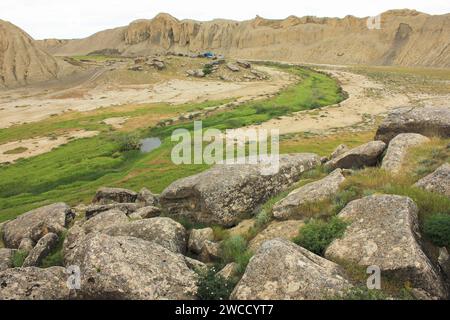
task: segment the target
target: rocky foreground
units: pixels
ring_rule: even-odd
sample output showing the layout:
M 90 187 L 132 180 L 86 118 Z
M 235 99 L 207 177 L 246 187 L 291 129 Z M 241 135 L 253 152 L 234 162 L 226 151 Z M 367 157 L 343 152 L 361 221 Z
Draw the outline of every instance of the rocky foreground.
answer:
M 188 229 L 177 221 L 187 220 L 209 226 L 220 225 L 233 235 L 255 227 L 248 221 L 268 199 L 294 186 L 305 172 L 322 166 L 330 173 L 326 177 L 295 189 L 275 204 L 272 211 L 274 221 L 255 235 L 249 243 L 249 249 L 254 254 L 230 295 L 230 299 L 327 299 L 342 295 L 358 285 L 345 269 L 349 263 L 358 267 L 378 266 L 382 272 L 402 283 L 408 283 L 410 291 L 417 299 L 447 299 L 449 295 L 449 258 L 444 247 L 438 260 L 431 257 L 420 232 L 417 204 L 407 196 L 379 194 L 364 196 L 347 204 L 337 216 L 347 223 L 345 232 L 328 246 L 322 257 L 291 241 L 309 217 L 305 216 L 305 204 L 320 203 L 336 195 L 349 176 L 365 167 L 380 166 L 392 174 L 400 173 L 408 148 L 429 142 L 431 136 L 449 137 L 450 109 L 421 108 L 417 110 L 401 109 L 389 115 L 378 131 L 377 140 L 352 149 L 341 146 L 326 160 L 312 154 L 297 154 L 282 156 L 280 172 L 263 176 L 257 166 L 239 165 L 229 166 L 219 165 L 203 173 L 174 182 L 159 196 L 146 189 L 136 192 L 124 189 L 100 188 L 89 206 L 72 208 L 64 203 L 57 203 L 31 211 L 0 225 L 2 240 L 6 248 L 0 249 L 0 299 L 198 299 L 199 272 L 221 259 L 223 248 L 212 227 Z M 448 162 L 416 183 L 416 187 L 444 196 L 450 197 L 450 166 Z M 42 263 L 59 245 L 63 266 L 42 267 Z M 236 263 L 231 263 L 218 273 L 224 279 L 238 274 Z M 18 253 L 26 255 L 21 267 L 15 265 Z

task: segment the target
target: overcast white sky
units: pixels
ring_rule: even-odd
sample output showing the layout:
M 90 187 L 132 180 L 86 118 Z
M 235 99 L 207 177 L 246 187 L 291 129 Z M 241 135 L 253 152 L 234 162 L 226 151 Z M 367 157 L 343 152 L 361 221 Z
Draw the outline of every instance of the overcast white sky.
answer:
M 341 17 L 350 14 L 362 17 L 376 15 L 389 9 L 409 8 L 432 14 L 450 13 L 450 0 L 297 0 L 69 0 L 0 0 L 0 19 L 7 20 L 22 28 L 36 39 L 49 38 L 78 38 L 87 36 L 101 30 L 126 25 L 135 19 L 151 18 L 160 12 L 167 12 L 180 19 L 190 18 L 200 20 L 210 20 L 216 18 L 223 18 L 241 20 L 251 19 L 258 15 L 267 18 L 285 18 L 291 15 L 302 16 L 307 15 Z

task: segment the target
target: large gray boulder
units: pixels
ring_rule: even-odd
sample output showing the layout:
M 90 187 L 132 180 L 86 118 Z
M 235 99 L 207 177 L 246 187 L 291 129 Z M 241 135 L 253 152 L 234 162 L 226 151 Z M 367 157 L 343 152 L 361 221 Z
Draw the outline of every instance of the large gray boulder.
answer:
M 248 247 L 252 252 L 256 252 L 260 248 L 262 244 L 269 240 L 275 239 L 279 238 L 291 241 L 299 235 L 299 229 L 304 226 L 304 222 L 300 220 L 290 220 L 286 221 L 274 221 L 270 223 L 267 227 L 256 235 L 249 243 Z
M 18 248 L 22 240 L 22 239 L 29 238 L 35 243 L 47 233 L 54 233 L 59 234 L 63 232 L 74 217 L 74 213 L 69 206 L 63 203 L 58 203 L 36 209 L 19 216 L 15 219 L 7 223 L 3 227 L 3 239 L 6 247 L 13 248 Z
M 147 206 L 149 207 L 143 207 L 132 213 L 129 216 L 130 219 L 146 219 L 153 218 L 157 217 L 161 215 L 162 211 L 160 208 L 152 206 Z
M 189 237 L 188 244 L 188 249 L 192 252 L 197 254 L 201 253 L 206 241 L 214 241 L 214 233 L 212 228 L 205 228 L 203 229 L 195 229 L 191 230 Z
M 301 211 L 302 206 L 310 203 L 323 201 L 332 197 L 338 193 L 340 185 L 346 180 L 341 169 L 337 169 L 323 179 L 307 184 L 293 191 L 285 198 L 276 203 L 273 208 L 273 216 L 277 219 L 283 220 L 295 217 L 304 218 Z
M 167 300 L 175 300 L 194 299 L 197 290 L 196 283 L 197 277 L 194 271 L 189 268 L 184 256 L 173 252 L 155 243 L 132 237 L 112 237 L 105 234 L 93 233 L 86 236 L 71 250 L 65 254 L 65 265 L 76 265 L 80 267 L 81 273 L 81 290 L 77 291 L 78 297 L 84 299 Z
M 111 236 L 128 236 L 154 242 L 173 252 L 183 254 L 186 252 L 187 242 L 187 233 L 184 227 L 179 223 L 169 218 L 151 218 L 153 219 L 148 219 L 124 223 L 113 226 L 103 232 Z
M 441 276 L 423 251 L 419 242 L 420 238 L 417 206 L 409 197 L 390 195 L 375 195 L 351 202 L 339 213 L 339 217 L 351 223 L 343 237 L 334 241 L 326 250 L 325 258 L 335 261 L 347 261 L 364 267 L 373 266 L 378 266 L 383 274 L 388 274 L 399 280 L 411 283 L 413 287 L 424 290 L 433 296 L 442 298 L 446 297 L 446 290 Z
M 85 233 L 97 232 L 101 232 L 113 226 L 128 222 L 129 220 L 126 214 L 121 211 L 117 210 L 112 210 L 103 212 L 86 221 L 82 224 L 82 228 Z
M 343 270 L 336 264 L 326 260 L 289 241 L 281 239 L 276 239 L 265 242 L 251 260 L 242 278 L 233 291 L 230 299 L 239 300 L 316 300 L 325 299 L 342 294 L 352 286 L 344 277 Z
M 15 250 L 14 249 L 0 248 L 0 272 L 13 267 L 13 256 L 15 252 Z
M 385 143 L 381 141 L 373 141 L 347 151 L 332 159 L 325 164 L 326 167 L 332 170 L 337 168 L 348 169 L 359 169 L 368 166 L 373 166 L 377 164 L 386 147 Z
M 400 133 L 418 133 L 427 136 L 433 136 L 450 137 L 450 109 L 448 106 L 442 107 L 429 106 L 425 107 L 405 107 L 399 108 L 391 112 L 380 125 L 377 131 L 376 138 L 377 140 L 381 140 L 387 143 Z
M 28 255 L 24 262 L 22 266 L 25 267 L 39 266 L 44 258 L 49 255 L 54 248 L 58 245 L 59 236 L 53 233 L 49 233 L 40 239 L 35 246 Z
M 403 133 L 405 134 L 400 134 L 390 141 L 386 154 L 383 159 L 382 165 L 381 167 L 387 171 L 394 173 L 398 173 L 400 171 L 405 158 L 410 148 L 430 141 L 429 138 L 419 134 L 413 133 Z
M 136 201 L 140 204 L 147 207 L 150 206 L 157 206 L 159 201 L 158 200 L 158 195 L 154 194 L 149 190 L 146 188 L 142 188 L 137 196 L 137 197 Z
M 440 167 L 435 171 L 431 174 L 418 181 L 416 184 L 416 186 L 430 192 L 438 193 L 446 196 L 450 197 L 450 163 L 446 163 Z
M 235 165 L 218 164 L 211 169 L 197 175 L 182 179 L 175 182 L 165 189 L 160 198 L 161 206 L 171 215 L 185 217 L 197 222 L 211 224 L 217 224 L 225 226 L 231 226 L 237 223 L 246 215 L 254 213 L 258 206 L 274 195 L 284 190 L 297 181 L 302 173 L 315 167 L 320 164 L 320 158 L 314 154 L 295 154 L 291 155 L 280 156 L 279 171 L 270 173 L 264 170 L 263 164 L 253 165 L 249 164 Z
M 93 204 L 101 204 L 122 203 L 133 203 L 137 200 L 138 194 L 135 192 L 130 190 L 119 188 L 102 188 L 97 191 L 95 196 L 93 200 Z
M 134 213 L 138 210 L 140 209 L 140 205 L 135 203 L 111 203 L 113 204 L 96 205 L 96 204 L 88 206 L 85 211 L 85 216 L 88 220 L 89 219 L 99 214 L 100 213 L 112 210 L 119 210 L 123 212 L 127 215 L 130 215 Z
M 26 268 L 20 268 L 10 269 L 0 272 L 0 300 L 66 300 L 71 298 L 71 292 L 67 284 L 67 281 L 69 276 L 66 272 L 66 269 L 61 267 L 53 267 L 45 269 L 42 269 L 34 267 L 30 267 Z

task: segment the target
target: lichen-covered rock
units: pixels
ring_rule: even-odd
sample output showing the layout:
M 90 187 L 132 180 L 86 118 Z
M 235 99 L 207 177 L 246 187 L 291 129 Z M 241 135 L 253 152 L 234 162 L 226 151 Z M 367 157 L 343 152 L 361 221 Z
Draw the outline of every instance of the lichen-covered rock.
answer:
M 24 252 L 28 253 L 32 251 L 35 245 L 35 242 L 29 238 L 26 238 L 22 239 L 19 245 L 18 250 Z
M 205 228 L 203 229 L 195 229 L 191 230 L 189 237 L 188 244 L 188 249 L 192 252 L 198 254 L 200 254 L 204 245 L 205 241 L 213 241 L 214 239 L 214 233 L 212 228 Z
M 400 171 L 401 167 L 409 149 L 412 147 L 428 142 L 429 138 L 419 134 L 411 133 L 407 133 L 403 134 L 400 134 L 390 141 L 386 154 L 383 159 L 382 165 L 381 167 L 387 171 L 394 173 L 398 173 Z
M 240 236 L 244 237 L 255 227 L 256 223 L 256 219 L 252 218 L 254 219 L 247 219 L 243 220 L 238 224 L 232 228 L 226 230 L 230 237 L 231 236 Z
M 187 233 L 184 227 L 179 223 L 169 218 L 150 218 L 152 219 L 138 220 L 140 221 L 127 222 L 112 226 L 103 232 L 111 236 L 128 236 L 154 242 L 173 252 L 183 254 L 186 252 L 187 242 Z
M 208 266 L 204 263 L 198 260 L 185 256 L 185 260 L 188 267 L 192 270 L 197 272 L 202 271 L 206 271 L 208 270 Z
M 66 265 L 79 265 L 81 272 L 81 290 L 77 291 L 79 298 L 85 299 L 166 300 L 175 300 L 194 299 L 197 289 L 196 285 L 197 277 L 194 271 L 188 267 L 184 256 L 175 253 L 163 247 L 156 243 L 132 237 L 113 237 L 105 234 L 93 233 L 85 236 L 72 250 L 65 254 Z
M 450 137 L 450 108 L 446 106 L 439 107 L 435 106 L 429 106 L 425 107 L 404 107 L 396 109 L 389 114 L 382 123 L 377 130 L 376 139 L 381 140 L 387 143 L 400 133 L 418 133 L 428 137 L 433 136 Z
M 330 156 L 330 159 L 333 159 L 341 155 L 351 149 L 346 145 L 345 144 L 341 144 L 334 150 Z
M 200 255 L 200 260 L 203 262 L 208 263 L 216 261 L 220 259 L 221 257 L 221 245 L 218 243 L 211 241 L 205 241 L 202 247 L 202 249 Z
M 162 206 L 170 215 L 186 217 L 197 222 L 211 224 L 217 224 L 225 226 L 233 226 L 248 214 L 254 213 L 258 206 L 272 196 L 284 190 L 297 181 L 302 173 L 315 167 L 320 164 L 320 158 L 314 154 L 295 154 L 280 156 L 279 170 L 270 174 L 264 171 L 265 166 L 261 164 L 254 165 L 250 164 L 234 165 L 218 165 L 202 173 L 176 181 L 167 188 L 161 195 L 160 202 Z
M 67 280 L 69 276 L 64 268 L 60 267 L 53 267 L 45 269 L 42 269 L 34 267 L 29 267 L 27 268 L 20 268 L 10 269 L 0 272 L 0 300 L 66 300 L 71 298 L 71 292 L 67 284 Z
M 13 267 L 13 261 L 12 261 L 15 250 L 13 249 L 0 248 L 0 272 Z
M 373 166 L 377 164 L 386 147 L 385 143 L 381 141 L 372 141 L 370 142 L 355 148 L 349 150 L 332 159 L 325 164 L 325 166 L 331 169 L 341 168 L 344 169 L 357 169 L 362 168 L 368 166 Z
M 93 232 L 102 232 L 109 228 L 113 226 L 122 224 L 123 223 L 127 223 L 129 220 L 126 214 L 121 211 L 117 210 L 112 210 L 100 213 L 82 224 L 82 228 L 86 234 Z
M 141 208 L 129 215 L 129 218 L 134 219 L 145 219 L 154 218 L 160 216 L 162 212 L 160 208 L 152 206 L 147 206 L 149 207 L 145 207 Z
M 134 203 L 139 195 L 135 192 L 130 190 L 119 188 L 102 188 L 97 191 L 95 196 L 92 202 L 94 204 L 101 204 L 122 203 Z
M 279 238 L 287 240 L 293 240 L 299 233 L 299 229 L 304 226 L 304 222 L 299 220 L 289 220 L 287 221 L 276 221 L 272 222 L 263 230 L 254 237 L 249 243 L 248 247 L 251 251 L 256 252 L 264 242 L 274 239 Z
M 217 275 L 227 280 L 230 280 L 237 275 L 238 271 L 238 264 L 234 262 L 227 264 L 223 269 L 218 272 L 217 271 Z
M 126 214 L 126 215 L 130 215 L 135 212 L 140 208 L 138 204 L 134 203 L 115 203 L 117 204 L 95 205 L 91 205 L 86 208 L 85 215 L 86 218 L 89 219 L 99 214 L 100 213 L 112 210 L 119 210 Z
M 438 193 L 446 196 L 450 198 L 450 164 L 446 163 L 440 167 L 435 171 L 431 174 L 418 181 L 416 184 L 416 186 L 430 192 Z
M 231 298 L 235 300 L 312 300 L 327 299 L 342 293 L 351 288 L 351 284 L 344 278 L 343 272 L 338 265 L 322 258 L 293 243 L 283 239 L 274 239 L 264 243 L 251 260 L 242 278 L 233 291 Z
M 346 180 L 341 169 L 337 169 L 323 179 L 308 184 L 293 191 L 285 198 L 276 203 L 273 208 L 273 216 L 277 219 L 283 220 L 284 219 L 289 219 L 293 217 L 302 217 L 301 207 L 308 203 L 323 201 L 332 197 L 338 193 L 340 185 Z
M 325 257 L 334 261 L 346 261 L 363 266 L 378 266 L 382 273 L 390 274 L 399 280 L 411 283 L 415 287 L 426 291 L 433 296 L 446 297 L 446 290 L 441 276 L 423 251 L 419 243 L 420 237 L 418 219 L 418 209 L 415 203 L 408 197 L 389 195 L 375 195 L 354 201 L 347 205 L 339 215 L 339 217 L 351 223 L 342 238 L 334 241 L 326 250 Z
M 59 237 L 53 233 L 49 233 L 43 237 L 38 241 L 36 245 L 29 253 L 23 264 L 23 267 L 39 266 L 43 259 L 55 248 L 58 243 Z
M 149 190 L 146 188 L 142 188 L 137 196 L 137 200 L 136 201 L 140 204 L 146 207 L 154 206 L 152 207 L 154 207 L 158 205 L 158 195 L 154 194 Z
M 74 214 L 69 206 L 63 203 L 58 203 L 36 209 L 19 216 L 15 219 L 7 223 L 3 227 L 3 239 L 6 246 L 10 248 L 18 248 L 23 238 L 30 238 L 35 243 L 47 233 L 54 233 L 59 234 L 66 230 L 66 227 L 73 218 Z

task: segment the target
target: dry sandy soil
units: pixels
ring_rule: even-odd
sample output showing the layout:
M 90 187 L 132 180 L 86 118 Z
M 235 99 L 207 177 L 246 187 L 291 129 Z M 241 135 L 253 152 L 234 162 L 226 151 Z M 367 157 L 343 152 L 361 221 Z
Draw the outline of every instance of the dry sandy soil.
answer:
M 42 94 L 42 90 L 35 91 L 31 88 L 26 91 L 20 90 L 4 91 L 0 92 L 0 128 L 6 128 L 13 125 L 40 121 L 49 117 L 69 111 L 88 111 L 103 107 L 126 104 L 155 103 L 163 102 L 173 104 L 181 104 L 193 101 L 200 102 L 207 100 L 235 99 L 245 97 L 249 99 L 272 94 L 277 92 L 294 81 L 295 77 L 287 73 L 264 67 L 256 67 L 254 68 L 267 73 L 271 76 L 271 81 L 235 82 L 213 81 L 193 79 L 175 79 L 154 84 L 138 85 L 117 85 L 111 86 L 101 85 L 91 88 L 85 84 L 73 88 L 60 91 L 52 91 Z M 92 84 L 92 77 L 99 78 L 95 73 L 87 82 Z
M 87 131 L 77 130 L 66 133 L 61 136 L 53 138 L 49 137 L 38 137 L 31 139 L 15 141 L 0 145 L 0 163 L 12 163 L 20 159 L 28 158 L 48 152 L 59 146 L 67 143 L 72 140 L 76 139 L 93 137 L 99 133 L 96 131 Z M 8 151 L 17 150 L 20 148 L 24 152 L 8 154 Z

